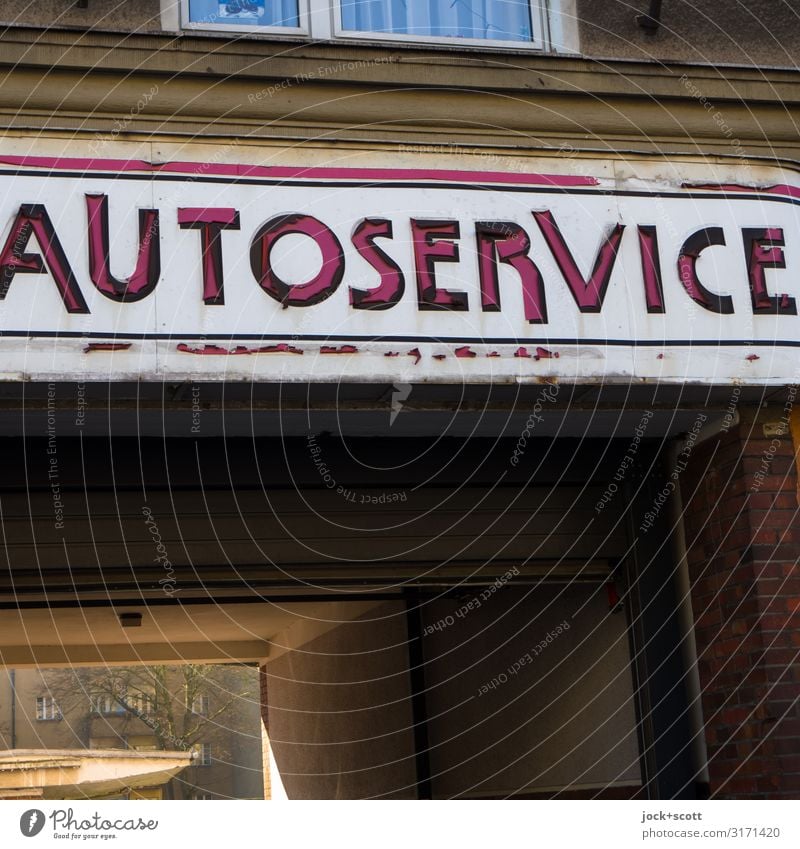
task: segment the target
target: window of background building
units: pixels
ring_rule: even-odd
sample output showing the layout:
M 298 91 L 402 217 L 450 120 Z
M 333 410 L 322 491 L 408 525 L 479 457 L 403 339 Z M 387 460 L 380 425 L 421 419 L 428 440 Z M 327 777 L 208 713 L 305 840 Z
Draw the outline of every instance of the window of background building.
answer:
M 125 714 L 129 711 L 117 699 L 110 695 L 96 696 L 92 701 L 92 709 L 95 713 L 103 715 L 120 715 Z M 150 697 L 145 694 L 139 694 L 126 697 L 125 700 L 130 709 L 138 713 L 147 713 L 150 706 Z
M 194 748 L 198 755 L 196 765 L 201 766 L 212 766 L 211 745 L 206 743 L 201 743 Z
M 60 709 L 54 698 L 50 697 L 36 697 L 36 720 L 62 720 L 62 715 Z
M 306 35 L 316 39 L 344 38 L 385 39 L 396 41 L 544 48 L 550 42 L 549 29 L 554 14 L 543 0 L 400 0 L 260 0 L 182 0 L 182 21 L 185 28 Z M 554 12 L 564 0 L 549 3 Z
M 192 703 L 191 708 L 192 713 L 201 716 L 207 716 L 209 709 L 209 697 L 206 695 L 202 695 L 195 697 Z

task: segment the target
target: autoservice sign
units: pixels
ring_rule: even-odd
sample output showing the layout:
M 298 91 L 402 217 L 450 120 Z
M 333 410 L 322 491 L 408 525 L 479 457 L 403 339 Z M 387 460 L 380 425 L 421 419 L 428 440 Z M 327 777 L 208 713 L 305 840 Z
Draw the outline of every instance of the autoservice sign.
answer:
M 334 167 L 316 162 L 266 165 L 208 160 L 151 162 L 140 159 L 42 155 L 28 151 L 0 155 L 0 344 L 4 379 L 181 379 L 507 381 L 546 379 L 605 381 L 635 380 L 772 383 L 796 381 L 800 290 L 800 182 L 781 170 L 760 183 L 698 179 L 700 165 L 666 179 L 647 164 L 624 174 L 585 162 L 585 174 L 555 158 L 543 169 L 484 170 L 385 157 L 379 166 Z

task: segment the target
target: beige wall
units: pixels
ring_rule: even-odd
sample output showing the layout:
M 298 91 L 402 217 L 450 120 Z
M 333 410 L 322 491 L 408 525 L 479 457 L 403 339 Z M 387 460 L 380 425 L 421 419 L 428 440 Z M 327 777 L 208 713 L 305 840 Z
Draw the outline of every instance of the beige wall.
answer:
M 401 603 L 387 603 L 351 622 L 345 623 L 266 664 L 266 688 L 268 696 L 268 726 L 274 760 L 281 777 L 271 776 L 273 799 L 279 796 L 276 785 L 280 783 L 289 799 L 340 799 L 379 796 L 394 798 L 416 798 L 416 779 L 407 662 L 405 608 Z
M 62 0 L 4 0 L 0 7 L 0 22 L 20 25 L 86 27 L 93 27 L 112 30 L 157 31 L 161 29 L 160 0 L 136 0 L 132 2 L 121 2 L 117 0 L 90 0 L 86 9 L 77 8 L 75 3 Z
M 650 7 L 649 0 L 578 0 L 578 10 L 581 53 L 589 56 L 689 62 L 776 66 L 795 68 L 800 58 L 800 16 L 797 5 L 780 0 L 748 0 L 744 2 L 724 2 L 720 0 L 664 0 L 661 17 L 662 25 L 655 35 L 648 35 L 636 22 L 636 17 Z

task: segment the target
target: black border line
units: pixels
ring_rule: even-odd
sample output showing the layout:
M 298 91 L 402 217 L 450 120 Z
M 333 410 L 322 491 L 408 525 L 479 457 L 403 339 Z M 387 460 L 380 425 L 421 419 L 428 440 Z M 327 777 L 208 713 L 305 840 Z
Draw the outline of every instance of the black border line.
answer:
M 129 333 L 66 331 L 18 331 L 0 330 L 0 338 L 35 338 L 120 341 L 217 342 L 257 342 L 261 343 L 280 342 L 318 342 L 329 344 L 340 342 L 460 345 L 507 345 L 524 346 L 528 345 L 585 347 L 589 346 L 630 347 L 800 347 L 800 340 L 704 339 L 695 340 L 687 339 L 650 339 L 634 340 L 599 338 L 501 337 L 453 337 L 345 335 L 333 336 L 321 334 L 300 336 L 289 334 L 189 334 Z
M 800 204 L 800 199 L 781 195 L 764 194 L 755 189 L 738 192 L 698 190 L 693 189 L 661 191 L 608 189 L 588 186 L 551 186 L 534 183 L 526 185 L 484 182 L 468 183 L 441 181 L 408 180 L 401 177 L 391 180 L 348 180 L 336 178 L 305 178 L 301 177 L 271 178 L 240 177 L 235 175 L 201 175 L 177 173 L 141 173 L 51 169 L 35 170 L 0 168 L 0 177 L 11 176 L 75 179 L 132 180 L 137 181 L 195 183 L 209 183 L 235 186 L 239 185 L 323 188 L 393 188 L 512 192 L 537 194 L 644 197 L 699 199 L 752 200 Z

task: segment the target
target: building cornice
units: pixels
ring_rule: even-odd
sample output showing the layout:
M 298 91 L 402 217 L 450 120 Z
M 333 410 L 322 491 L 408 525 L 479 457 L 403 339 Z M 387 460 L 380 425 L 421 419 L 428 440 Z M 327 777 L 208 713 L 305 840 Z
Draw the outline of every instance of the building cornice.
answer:
M 0 125 L 10 128 L 106 131 L 124 121 L 124 132 L 342 139 L 388 141 L 435 138 L 445 132 L 454 142 L 548 147 L 566 142 L 590 149 L 661 150 L 726 153 L 734 136 L 755 156 L 800 158 L 800 144 L 795 115 L 800 98 L 800 74 L 792 70 L 592 59 L 517 51 L 512 53 L 350 43 L 315 43 L 256 38 L 238 39 L 168 34 L 129 34 L 9 27 L 0 33 Z M 141 97 L 157 85 L 159 92 L 140 109 Z

